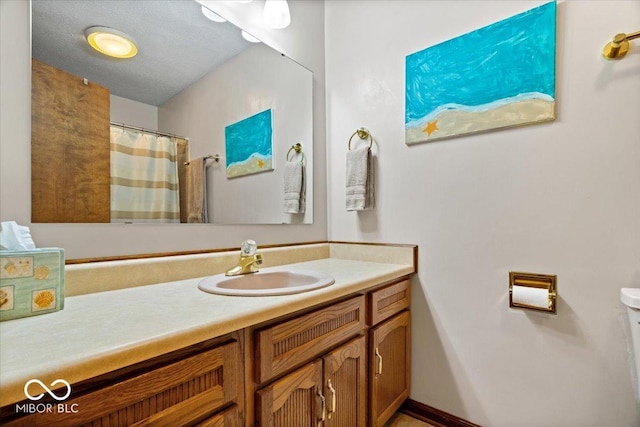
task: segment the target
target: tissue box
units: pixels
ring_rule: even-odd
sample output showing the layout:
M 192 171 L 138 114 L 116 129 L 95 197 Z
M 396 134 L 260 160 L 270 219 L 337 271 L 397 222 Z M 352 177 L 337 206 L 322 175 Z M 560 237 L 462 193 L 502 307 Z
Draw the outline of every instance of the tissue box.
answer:
M 64 309 L 64 250 L 59 248 L 43 248 L 31 250 L 0 250 L 0 321 L 49 313 Z

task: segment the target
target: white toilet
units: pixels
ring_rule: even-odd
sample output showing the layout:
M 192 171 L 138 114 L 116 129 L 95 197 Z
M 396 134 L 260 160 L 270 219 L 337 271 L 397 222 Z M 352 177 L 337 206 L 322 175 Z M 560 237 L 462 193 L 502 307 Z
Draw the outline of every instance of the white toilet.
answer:
M 640 288 L 622 288 L 620 294 L 621 301 L 627 306 L 627 311 L 630 324 L 631 338 L 633 346 L 633 350 L 635 361 L 635 368 L 636 378 L 634 378 L 634 387 L 637 387 L 640 382 Z M 640 392 L 636 391 L 636 397 L 640 402 Z

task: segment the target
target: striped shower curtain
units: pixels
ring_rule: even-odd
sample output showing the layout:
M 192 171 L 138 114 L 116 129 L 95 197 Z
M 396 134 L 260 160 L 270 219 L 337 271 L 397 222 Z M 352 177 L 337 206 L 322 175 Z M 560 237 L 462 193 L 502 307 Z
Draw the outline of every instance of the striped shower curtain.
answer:
M 111 145 L 111 222 L 180 222 L 179 191 L 176 143 L 170 138 L 150 134 L 111 125 L 110 141 Z

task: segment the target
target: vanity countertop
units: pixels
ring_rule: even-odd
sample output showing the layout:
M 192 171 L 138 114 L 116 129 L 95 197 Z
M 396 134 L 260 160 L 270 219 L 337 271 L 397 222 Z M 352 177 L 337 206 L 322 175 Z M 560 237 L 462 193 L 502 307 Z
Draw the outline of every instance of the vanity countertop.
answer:
M 59 378 L 74 383 L 281 316 L 335 299 L 415 272 L 414 263 L 386 263 L 330 257 L 291 264 L 292 268 L 323 271 L 334 276 L 335 285 L 304 293 L 283 296 L 245 297 L 222 296 L 206 293 L 196 288 L 200 278 L 195 278 L 75 296 L 66 298 L 64 311 L 0 323 L 0 407 L 26 399 L 22 388 L 29 379 L 37 378 L 47 385 Z

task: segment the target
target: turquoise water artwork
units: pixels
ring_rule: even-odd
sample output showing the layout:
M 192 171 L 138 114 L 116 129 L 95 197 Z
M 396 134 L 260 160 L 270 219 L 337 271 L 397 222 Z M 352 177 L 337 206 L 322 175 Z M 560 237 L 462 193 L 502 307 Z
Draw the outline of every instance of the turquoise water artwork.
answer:
M 554 1 L 412 54 L 406 57 L 405 142 L 411 144 L 453 137 L 466 134 L 513 126 L 555 120 L 555 61 L 556 39 L 556 5 Z
M 225 127 L 226 165 L 227 177 L 231 178 L 273 170 L 272 159 L 272 111 L 269 109 Z

